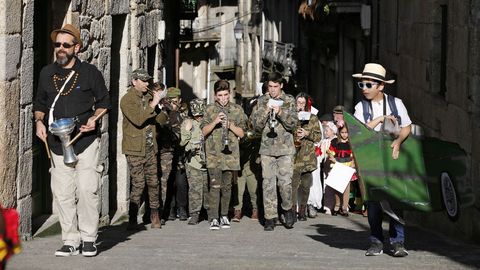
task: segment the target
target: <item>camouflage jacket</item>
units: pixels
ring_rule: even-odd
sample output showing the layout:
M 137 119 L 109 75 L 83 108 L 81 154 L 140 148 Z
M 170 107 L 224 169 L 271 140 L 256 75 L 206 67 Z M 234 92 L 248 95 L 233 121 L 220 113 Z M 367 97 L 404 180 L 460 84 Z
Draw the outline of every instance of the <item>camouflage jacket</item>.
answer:
M 187 164 L 194 168 L 204 170 L 206 168 L 202 168 L 206 161 L 205 159 L 204 142 L 202 132 L 200 126 L 200 122 L 190 118 L 186 118 L 182 123 L 181 128 L 181 137 L 180 146 L 184 146 L 187 154 L 186 164 Z M 192 122 L 192 128 L 186 131 L 185 126 L 187 122 Z
M 309 132 L 308 136 L 303 138 L 295 156 L 295 160 L 294 167 L 295 170 L 300 170 L 300 172 L 311 172 L 317 168 L 317 160 L 315 152 L 315 147 L 314 143 L 321 141 L 321 132 L 318 117 L 312 114 L 308 122 L 302 126 L 300 126 L 300 121 L 299 121 L 298 127 L 301 127 Z
M 188 117 L 188 107 L 186 103 L 182 103 L 178 111 L 173 111 L 163 108 L 159 116 L 159 121 L 158 132 L 159 136 L 158 138 L 159 147 L 161 152 L 167 151 L 172 152 L 177 150 L 180 142 L 180 132 L 181 124 L 184 119 Z
M 262 155 L 275 156 L 294 155 L 296 151 L 294 146 L 293 137 L 293 130 L 296 126 L 298 119 L 296 108 L 296 103 L 294 97 L 283 92 L 278 99 L 283 100 L 283 104 L 281 108 L 282 112 L 280 116 L 276 116 L 278 123 L 274 129 L 278 136 L 274 138 L 269 138 L 266 134 L 270 132 L 269 121 L 269 115 L 267 105 L 270 98 L 268 93 L 258 98 L 258 101 L 251 114 L 250 119 L 253 126 L 256 131 L 262 133 L 261 145 L 259 153 Z
M 122 153 L 128 155 L 141 156 L 145 156 L 147 131 L 150 129 L 152 133 L 155 153 L 159 150 L 155 138 L 156 137 L 155 122 L 160 120 L 158 109 L 150 108 L 149 103 L 152 99 L 151 95 L 147 93 L 145 95 L 131 87 L 125 95 L 121 99 L 120 106 L 123 116 L 123 121 L 122 125 L 123 129 Z
M 222 134 L 223 128 L 219 123 L 205 139 L 206 140 L 205 149 L 207 161 L 207 168 L 218 168 L 222 170 L 240 170 L 239 138 L 230 130 L 228 130 L 229 146 L 229 150 L 233 152 L 230 154 L 221 153 L 224 148 L 222 140 Z M 225 107 L 225 111 L 228 117 L 228 120 L 244 130 L 246 129 L 246 124 L 247 118 L 241 106 L 230 102 Z M 206 107 L 203 119 L 201 123 L 201 127 L 202 129 L 211 122 L 213 122 L 222 109 L 220 105 L 216 102 Z

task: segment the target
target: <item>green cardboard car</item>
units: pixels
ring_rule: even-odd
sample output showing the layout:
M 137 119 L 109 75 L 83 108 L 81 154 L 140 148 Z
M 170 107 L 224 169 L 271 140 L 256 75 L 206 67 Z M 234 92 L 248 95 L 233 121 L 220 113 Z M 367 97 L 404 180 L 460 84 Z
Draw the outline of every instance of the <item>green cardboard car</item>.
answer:
M 425 137 L 420 137 L 412 135 L 403 143 L 399 158 L 395 161 L 391 156 L 391 137 L 381 132 L 374 131 L 348 113 L 344 111 L 344 119 L 349 131 L 350 142 L 357 166 L 357 172 L 359 177 L 364 200 L 385 200 L 391 203 L 392 208 L 408 210 L 427 211 L 440 211 L 445 210 L 450 220 L 457 220 L 460 213 L 460 208 L 473 205 L 475 200 L 472 186 L 467 180 L 467 159 L 466 154 L 458 144 L 444 141 L 435 138 Z

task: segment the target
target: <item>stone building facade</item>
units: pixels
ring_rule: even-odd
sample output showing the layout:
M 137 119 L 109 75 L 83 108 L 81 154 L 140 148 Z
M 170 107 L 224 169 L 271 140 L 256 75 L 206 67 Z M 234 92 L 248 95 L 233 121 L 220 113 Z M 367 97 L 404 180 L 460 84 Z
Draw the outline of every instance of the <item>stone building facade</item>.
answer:
M 125 212 L 128 204 L 129 183 L 125 158 L 121 153 L 121 129 L 117 128 L 123 120 L 118 108 L 118 99 L 125 94 L 130 82 L 129 78 L 132 70 L 141 67 L 147 69 L 157 80 L 163 78 L 162 69 L 162 50 L 157 35 L 158 22 L 162 19 L 163 0 L 72 0 L 68 1 L 0 0 L 0 105 L 2 109 L 0 116 L 0 193 L 0 203 L 4 206 L 17 208 L 21 217 L 21 234 L 26 238 L 31 237 L 33 228 L 32 220 L 43 220 L 56 210 L 51 208 L 51 200 L 48 169 L 49 165 L 44 145 L 35 138 L 33 127 L 32 106 L 39 71 L 41 67 L 53 61 L 51 42 L 49 38 L 50 31 L 60 27 L 67 22 L 79 27 L 84 45 L 79 56 L 81 60 L 94 64 L 103 74 L 112 99 L 113 109 L 102 121 L 101 153 L 101 163 L 103 167 L 101 185 L 101 219 L 105 225 L 116 212 Z

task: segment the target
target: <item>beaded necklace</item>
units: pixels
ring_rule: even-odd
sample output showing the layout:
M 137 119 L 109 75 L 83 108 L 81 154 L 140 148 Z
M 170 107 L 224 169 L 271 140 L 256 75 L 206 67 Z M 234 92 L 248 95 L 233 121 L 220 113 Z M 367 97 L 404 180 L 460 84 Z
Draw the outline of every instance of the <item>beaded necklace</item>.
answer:
M 68 73 L 66 76 L 62 77 L 56 74 L 53 75 L 53 80 L 54 86 L 57 92 L 59 92 L 61 87 L 59 89 L 59 84 L 57 83 L 65 81 L 68 76 Z M 79 73 L 75 73 L 75 74 L 73 77 L 73 82 L 67 92 L 63 91 L 63 92 L 59 94 L 63 96 L 69 95 L 72 92 L 75 87 L 77 83 L 77 78 L 78 80 Z

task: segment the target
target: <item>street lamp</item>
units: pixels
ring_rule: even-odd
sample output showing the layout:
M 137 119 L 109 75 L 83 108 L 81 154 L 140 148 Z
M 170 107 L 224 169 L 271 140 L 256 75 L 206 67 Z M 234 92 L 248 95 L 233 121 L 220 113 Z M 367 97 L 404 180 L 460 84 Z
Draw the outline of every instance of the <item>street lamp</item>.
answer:
M 242 39 L 243 37 L 243 31 L 244 29 L 243 24 L 239 21 L 237 21 L 236 25 L 234 27 L 234 35 L 236 40 L 238 41 Z

